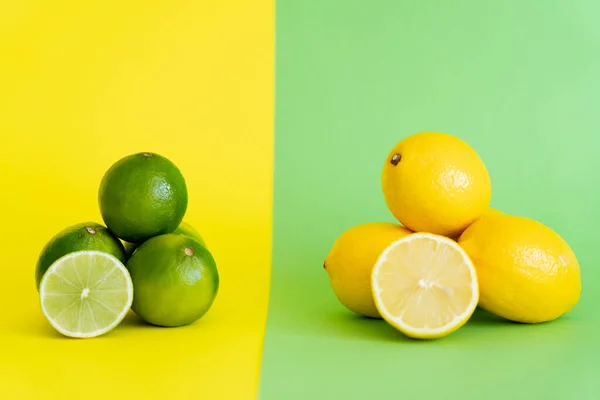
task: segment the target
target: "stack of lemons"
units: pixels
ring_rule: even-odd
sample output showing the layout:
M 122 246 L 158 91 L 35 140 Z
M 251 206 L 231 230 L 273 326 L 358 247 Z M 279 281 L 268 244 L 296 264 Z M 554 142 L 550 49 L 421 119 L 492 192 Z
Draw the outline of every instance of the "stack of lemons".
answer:
M 385 161 L 382 177 L 382 187 L 387 206 L 400 224 L 381 222 L 363 224 L 347 230 L 335 242 L 324 264 L 334 292 L 341 303 L 353 312 L 372 318 L 382 318 L 407 336 L 415 338 L 434 338 L 446 336 L 465 324 L 478 306 L 508 320 L 524 323 L 538 323 L 553 320 L 570 311 L 580 298 L 581 280 L 578 262 L 569 245 L 554 231 L 541 223 L 528 218 L 503 213 L 489 207 L 491 196 L 491 181 L 485 165 L 474 149 L 457 137 L 437 132 L 422 132 L 403 139 L 391 151 Z

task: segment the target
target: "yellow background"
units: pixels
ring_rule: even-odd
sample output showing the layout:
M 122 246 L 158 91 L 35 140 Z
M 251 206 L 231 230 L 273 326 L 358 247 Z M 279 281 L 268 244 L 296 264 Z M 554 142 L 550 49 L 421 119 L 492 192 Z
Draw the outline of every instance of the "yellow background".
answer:
M 0 305 L 0 397 L 7 399 L 32 398 L 172 398 L 255 399 L 267 304 L 270 261 L 273 128 L 273 2 L 260 0 L 234 1 L 42 1 L 20 0 L 0 3 L 0 222 Z M 34 268 L 40 249 L 53 234 L 66 226 L 88 220 L 102 222 L 97 207 L 97 188 L 104 171 L 119 158 L 140 151 L 154 151 L 171 159 L 180 168 L 188 183 L 189 205 L 185 220 L 201 231 L 217 261 L 221 277 L 220 293 L 213 307 L 203 319 L 190 327 L 171 329 L 148 327 L 131 314 L 117 329 L 103 337 L 86 340 L 67 339 L 54 332 L 41 313 L 34 282 Z

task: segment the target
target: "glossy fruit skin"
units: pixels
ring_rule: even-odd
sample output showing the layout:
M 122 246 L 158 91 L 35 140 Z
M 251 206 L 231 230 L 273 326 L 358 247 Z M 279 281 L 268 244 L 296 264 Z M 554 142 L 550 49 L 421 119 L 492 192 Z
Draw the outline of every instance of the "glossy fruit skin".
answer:
M 390 152 L 384 164 L 382 175 L 382 187 L 385 200 L 390 211 L 400 223 L 415 232 L 426 232 L 451 237 L 457 236 L 486 211 L 489 205 L 491 197 L 491 180 L 485 165 L 473 148 L 459 138 L 441 132 L 422 132 L 407 137 L 399 142 Z
M 47 243 L 42 250 L 39 256 L 35 272 L 36 287 L 39 291 L 39 284 L 44 274 L 53 263 L 64 255 L 77 251 L 86 250 L 93 250 L 100 251 L 111 254 L 124 264 L 126 257 L 124 247 L 117 237 L 112 234 L 107 228 L 100 224 L 93 222 L 86 222 L 73 225 L 66 228 L 54 235 Z
M 484 212 L 478 219 L 481 218 L 489 216 L 500 215 L 505 214 L 501 211 L 497 209 L 492 207 L 488 207 Z M 464 230 L 457 235 L 453 237 L 449 237 L 453 240 L 458 241 L 460 236 L 464 231 Z
M 371 288 L 371 272 L 379 256 L 393 241 L 411 234 L 412 232 L 398 224 L 385 222 L 373 222 L 355 226 L 345 231 L 337 238 L 325 260 L 324 267 L 327 273 L 333 290 L 338 300 L 351 311 L 357 314 L 373 318 L 382 318 L 373 300 Z
M 198 231 L 190 225 L 183 220 L 173 233 L 182 235 L 190 237 L 196 240 L 205 247 L 207 247 L 205 241 Z M 124 246 L 127 256 L 129 258 L 138 247 L 142 243 L 137 243 L 125 242 Z
M 210 252 L 195 239 L 177 234 L 166 234 L 151 238 L 138 247 L 126 264 L 132 278 L 134 289 L 134 297 L 132 309 L 136 314 L 149 323 L 157 326 L 174 327 L 191 324 L 201 318 L 211 307 L 217 295 L 219 287 L 219 276 L 215 261 Z
M 187 209 L 188 199 L 186 183 L 180 171 L 170 160 L 155 153 L 138 153 L 124 158 L 113 164 L 103 177 L 99 189 L 98 199 L 102 218 L 109 229 L 117 236 L 127 242 L 139 243 L 153 236 L 173 232 L 181 222 Z
M 508 215 L 494 215 L 480 218 L 461 235 L 459 243 L 471 258 L 477 271 L 480 287 L 480 307 L 506 319 L 523 323 L 539 323 L 553 320 L 569 312 L 578 302 L 582 291 L 580 269 L 576 256 L 565 240 L 550 228 L 537 221 L 524 217 Z

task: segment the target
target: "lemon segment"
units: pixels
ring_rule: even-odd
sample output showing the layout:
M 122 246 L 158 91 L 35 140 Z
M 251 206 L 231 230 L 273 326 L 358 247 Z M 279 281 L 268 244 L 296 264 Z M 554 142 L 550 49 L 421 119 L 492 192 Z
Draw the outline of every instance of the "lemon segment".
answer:
M 381 255 L 373 268 L 371 279 L 374 302 L 382 317 L 390 324 L 409 337 L 426 339 L 446 336 L 464 325 L 476 308 L 479 299 L 478 282 L 474 266 L 466 253 L 451 239 L 428 233 L 416 233 L 393 242 Z

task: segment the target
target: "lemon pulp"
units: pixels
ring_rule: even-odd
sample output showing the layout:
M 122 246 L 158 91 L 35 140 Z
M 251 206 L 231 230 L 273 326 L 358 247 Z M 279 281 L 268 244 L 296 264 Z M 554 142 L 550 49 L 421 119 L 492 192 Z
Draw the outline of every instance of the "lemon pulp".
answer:
M 416 233 L 393 242 L 381 255 L 372 272 L 373 297 L 379 312 L 386 321 L 408 336 L 416 338 L 433 338 L 447 335 L 464 325 L 476 308 L 479 297 L 477 277 L 473 264 L 467 255 L 456 242 L 441 236 L 425 233 Z

